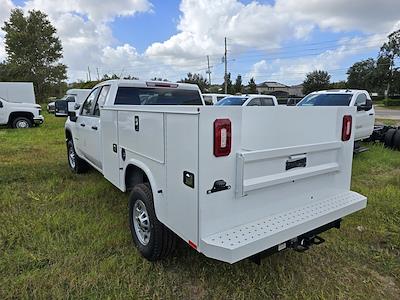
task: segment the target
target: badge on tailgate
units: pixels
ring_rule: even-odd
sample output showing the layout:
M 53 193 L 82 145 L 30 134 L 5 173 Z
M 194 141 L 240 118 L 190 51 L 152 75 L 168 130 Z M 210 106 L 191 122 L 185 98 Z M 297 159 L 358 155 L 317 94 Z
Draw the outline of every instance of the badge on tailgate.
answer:
M 289 156 L 289 158 L 286 162 L 286 170 L 289 170 L 295 168 L 302 167 L 306 167 L 307 161 L 306 155 L 304 154 L 300 154 L 302 155 L 295 155 Z

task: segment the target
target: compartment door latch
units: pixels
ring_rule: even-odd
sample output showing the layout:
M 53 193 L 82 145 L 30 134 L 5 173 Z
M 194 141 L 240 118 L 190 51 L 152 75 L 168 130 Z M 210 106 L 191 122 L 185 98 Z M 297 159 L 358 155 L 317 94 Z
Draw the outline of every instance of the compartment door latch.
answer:
M 213 189 L 207 190 L 207 194 L 209 194 L 221 191 L 230 189 L 232 187 L 229 185 L 227 185 L 226 181 L 222 180 L 216 180 L 212 188 Z

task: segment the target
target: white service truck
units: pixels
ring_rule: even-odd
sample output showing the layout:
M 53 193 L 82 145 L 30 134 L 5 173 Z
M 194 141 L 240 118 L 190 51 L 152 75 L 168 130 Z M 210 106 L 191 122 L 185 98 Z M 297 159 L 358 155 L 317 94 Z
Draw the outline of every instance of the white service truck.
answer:
M 133 240 L 142 255 L 150 261 L 162 259 L 172 251 L 177 237 L 181 238 L 197 251 L 211 258 L 231 263 L 247 258 L 291 248 L 301 251 L 307 250 L 309 246 L 324 241 L 317 235 L 331 228 L 339 228 L 342 218 L 366 207 L 366 197 L 350 190 L 353 148 L 355 107 L 317 107 L 309 109 L 281 107 L 253 107 L 205 106 L 197 85 L 177 83 L 112 80 L 100 83 L 92 91 L 78 112 L 71 111 L 65 125 L 68 160 L 70 168 L 77 173 L 84 172 L 89 165 L 102 173 L 104 177 L 123 192 L 129 192 L 129 222 Z
M 297 105 L 302 107 L 311 106 L 343 106 L 356 107 L 355 120 L 354 119 L 355 127 L 355 141 L 360 141 L 368 138 L 373 134 L 375 119 L 375 113 L 369 93 L 365 90 L 346 89 L 348 90 L 328 90 L 313 92 L 304 97 Z
M 91 90 L 92 89 L 71 89 L 67 90 L 65 95 L 59 100 L 66 100 L 65 107 L 66 109 L 67 105 L 69 110 L 75 110 L 79 109 L 80 105 L 85 101 Z M 47 108 L 47 109 L 49 113 L 55 113 L 55 101 L 48 103 Z M 58 114 L 62 114 L 63 110 L 62 108 L 61 111 L 58 111 Z M 67 111 L 65 108 L 65 116 L 67 116 Z

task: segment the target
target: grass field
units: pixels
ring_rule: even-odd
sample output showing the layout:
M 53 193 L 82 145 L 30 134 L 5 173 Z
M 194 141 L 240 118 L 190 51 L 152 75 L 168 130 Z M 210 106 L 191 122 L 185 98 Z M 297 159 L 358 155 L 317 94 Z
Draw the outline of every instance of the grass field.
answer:
M 0 299 L 15 298 L 117 298 L 248 299 L 266 299 L 270 298 L 289 299 L 399 299 L 400 293 L 400 153 L 385 149 L 379 145 L 370 145 L 370 151 L 357 155 L 354 160 L 352 189 L 368 196 L 368 208 L 344 219 L 341 230 L 334 229 L 322 235 L 328 241 L 302 254 L 292 251 L 283 252 L 267 258 L 258 266 L 246 260 L 230 265 L 209 259 L 191 249 L 185 243 L 180 245 L 172 258 L 159 263 L 150 263 L 141 258 L 132 243 L 128 226 L 127 196 L 120 192 L 95 171 L 82 175 L 75 175 L 68 171 L 63 131 L 63 120 L 46 115 L 46 122 L 43 126 L 29 130 L 0 129 Z

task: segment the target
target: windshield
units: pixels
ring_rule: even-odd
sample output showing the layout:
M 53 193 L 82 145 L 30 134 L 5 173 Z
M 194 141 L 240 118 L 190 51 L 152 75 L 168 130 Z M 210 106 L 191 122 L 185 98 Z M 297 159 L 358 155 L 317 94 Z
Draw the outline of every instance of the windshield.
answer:
M 222 106 L 240 106 L 244 104 L 246 102 L 247 98 L 248 97 L 227 97 L 217 102 L 217 104 L 215 105 Z
M 349 106 L 353 94 L 311 94 L 307 96 L 296 105 L 298 106 Z

